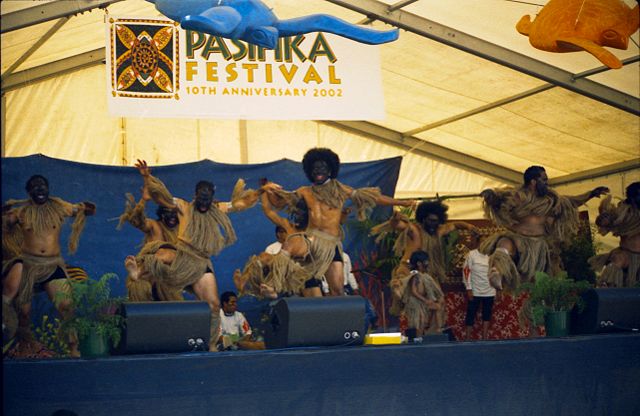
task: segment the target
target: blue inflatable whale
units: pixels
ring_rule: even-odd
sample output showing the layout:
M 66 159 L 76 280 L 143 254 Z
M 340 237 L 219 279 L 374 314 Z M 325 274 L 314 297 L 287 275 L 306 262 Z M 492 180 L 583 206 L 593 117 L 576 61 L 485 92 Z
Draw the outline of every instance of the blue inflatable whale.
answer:
M 398 30 L 380 31 L 367 28 L 352 24 L 330 15 L 318 14 L 283 20 L 279 20 L 275 15 L 262 1 L 256 0 L 146 0 L 155 4 L 156 9 L 165 16 L 179 23 L 183 29 L 192 30 L 232 39 L 238 39 L 270 49 L 274 49 L 277 43 L 278 38 L 320 31 L 334 34 L 366 44 L 379 44 L 395 41 L 398 37 Z

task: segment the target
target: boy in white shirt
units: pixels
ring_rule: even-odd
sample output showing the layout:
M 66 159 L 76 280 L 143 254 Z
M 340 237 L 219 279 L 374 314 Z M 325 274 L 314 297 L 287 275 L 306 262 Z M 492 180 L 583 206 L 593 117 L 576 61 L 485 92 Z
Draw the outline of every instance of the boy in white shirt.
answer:
M 237 349 L 239 345 L 242 341 L 249 341 L 252 333 L 250 325 L 242 313 L 237 311 L 237 295 L 233 292 L 224 292 L 221 296 L 221 307 L 220 311 L 221 325 L 219 344 L 222 345 L 222 349 Z
M 466 290 L 468 302 L 465 321 L 466 328 L 465 335 L 465 339 L 469 340 L 471 332 L 479 305 L 482 304 L 482 339 L 486 339 L 491 319 L 493 306 L 496 295 L 496 290 L 490 285 L 488 274 L 489 256 L 482 254 L 477 248 L 468 252 L 463 268 L 463 280 Z

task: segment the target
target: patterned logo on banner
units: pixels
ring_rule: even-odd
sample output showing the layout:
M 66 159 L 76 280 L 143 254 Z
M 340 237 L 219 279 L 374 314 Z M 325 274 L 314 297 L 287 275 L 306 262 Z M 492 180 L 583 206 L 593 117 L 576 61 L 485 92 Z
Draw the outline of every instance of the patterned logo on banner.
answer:
M 117 97 L 148 98 L 179 98 L 179 46 L 177 24 L 163 20 L 139 19 L 110 19 L 111 81 L 112 96 Z
M 372 120 L 384 119 L 384 99 L 381 80 L 379 47 L 360 43 L 332 34 L 319 32 L 279 38 L 275 49 L 269 50 L 243 41 L 229 39 L 195 31 L 181 29 L 179 23 L 159 17 L 109 16 L 105 19 L 107 99 L 110 115 L 124 117 L 169 117 L 241 119 Z

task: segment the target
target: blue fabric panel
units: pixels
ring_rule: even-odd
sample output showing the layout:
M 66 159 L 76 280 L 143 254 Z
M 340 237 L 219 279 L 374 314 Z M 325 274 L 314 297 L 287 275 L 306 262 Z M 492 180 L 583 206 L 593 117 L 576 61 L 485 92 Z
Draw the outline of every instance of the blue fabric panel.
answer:
M 510 415 L 640 415 L 640 336 L 635 334 L 616 334 L 566 338 L 416 345 L 313 348 L 280 350 L 113 357 L 93 360 L 28 360 L 3 362 L 3 414 L 9 416 L 48 416 L 58 409 L 72 410 L 81 416 L 124 415 L 148 416 L 249 415 Z
M 76 254 L 72 257 L 66 253 L 66 243 L 70 229 L 68 220 L 63 231 L 63 255 L 68 263 L 85 269 L 92 278 L 97 278 L 105 273 L 114 272 L 122 278 L 113 287 L 113 295 L 125 295 L 124 278 L 126 274 L 123 264 L 126 255 L 137 253 L 142 240 L 141 232 L 126 224 L 120 232 L 116 230 L 119 215 L 124 211 L 125 193 L 129 192 L 139 199 L 142 180 L 136 168 L 130 167 L 120 167 L 86 164 L 51 158 L 41 155 L 2 159 L 2 201 L 26 198 L 25 183 L 32 174 L 43 174 L 49 181 L 51 195 L 60 197 L 70 202 L 93 201 L 97 206 L 97 215 L 89 217 Z M 152 173 L 165 183 L 174 196 L 188 200 L 192 199 L 196 183 L 202 179 L 212 181 L 216 186 L 216 199 L 228 201 L 237 179 L 243 177 L 248 187 L 257 188 L 261 178 L 265 177 L 282 185 L 285 189 L 293 190 L 308 183 L 300 163 L 284 159 L 270 163 L 246 165 L 221 164 L 208 160 L 192 163 L 156 167 L 152 167 Z M 250 255 L 259 253 L 275 239 L 274 227 L 263 214 L 259 205 L 248 211 L 230 214 L 239 241 L 212 260 L 220 292 L 235 290 L 232 280 L 233 271 L 237 268 L 242 268 Z M 339 179 L 352 187 L 379 186 L 385 195 L 394 195 L 401 162 L 400 157 L 370 162 L 342 164 Z M 147 215 L 155 219 L 155 204 L 147 204 Z M 347 252 L 353 246 L 352 237 L 347 235 L 345 245 Z

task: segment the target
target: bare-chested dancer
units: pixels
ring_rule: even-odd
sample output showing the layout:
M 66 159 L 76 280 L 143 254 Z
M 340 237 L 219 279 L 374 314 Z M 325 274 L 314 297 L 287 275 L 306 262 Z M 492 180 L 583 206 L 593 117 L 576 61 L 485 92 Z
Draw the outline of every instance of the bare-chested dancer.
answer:
M 8 232 L 3 238 L 3 247 L 6 241 L 20 241 L 20 246 L 8 251 L 13 253 L 12 258 L 3 259 L 2 281 L 3 297 L 3 323 L 17 312 L 18 317 L 17 340 L 27 345 L 34 342 L 30 329 L 30 312 L 33 293 L 44 290 L 57 307 L 63 318 L 69 317 L 72 312 L 68 300 L 62 300 L 58 293 L 69 291 L 69 285 L 64 261 L 61 256 L 60 235 L 63 223 L 67 217 L 75 217 L 69 242 L 69 251 L 72 255 L 76 250 L 85 221 L 85 216 L 94 214 L 97 208 L 93 203 L 87 202 L 73 204 L 49 195 L 49 184 L 47 179 L 40 175 L 34 175 L 26 182 L 26 189 L 30 199 L 18 201 L 8 201 L 3 208 L 3 229 Z M 71 356 L 79 356 L 76 337 L 70 336 L 68 340 Z
M 446 277 L 445 252 L 443 239 L 455 230 L 466 230 L 477 233 L 477 228 L 471 224 L 461 221 L 455 221 L 447 222 L 448 217 L 447 213 L 448 207 L 439 200 L 421 202 L 417 207 L 415 222 L 396 210 L 389 221 L 374 228 L 371 234 L 380 234 L 393 230 L 399 233 L 394 248 L 394 252 L 401 257 L 400 263 L 393 270 L 390 285 L 393 294 L 391 313 L 398 315 L 405 309 L 402 300 L 411 289 L 408 285 L 411 269 L 409 265 L 412 254 L 417 251 L 425 251 L 429 257 L 428 272 L 438 285 L 444 282 Z
M 309 223 L 306 234 L 311 242 L 310 249 L 313 264 L 306 266 L 313 276 L 325 276 L 328 284 L 331 296 L 342 295 L 344 290 L 344 277 L 342 259 L 342 234 L 341 223 L 344 204 L 350 199 L 356 208 L 359 220 L 365 220 L 368 210 L 377 205 L 391 205 L 412 206 L 415 201 L 398 200 L 382 195 L 379 188 L 368 188 L 354 189 L 342 183 L 337 180 L 340 166 L 339 156 L 328 148 L 313 148 L 304 155 L 302 163 L 304 171 L 311 184 L 300 188 L 293 193 L 283 197 L 290 198 L 289 206 L 295 203 L 296 198 L 303 198 L 309 210 Z
M 577 207 L 584 204 L 591 199 L 608 193 L 609 189 L 605 187 L 597 187 L 590 191 L 577 196 L 563 196 L 548 188 L 548 177 L 544 168 L 540 166 L 530 166 L 524 173 L 522 186 L 518 188 L 488 189 L 483 191 L 485 216 L 508 231 L 494 234 L 486 239 L 479 248 L 480 252 L 490 256 L 489 267 L 489 279 L 492 286 L 499 290 L 504 289 L 511 291 L 518 288 L 522 282 L 532 282 L 536 272 L 544 272 L 555 276 L 560 270 L 559 245 L 568 242 L 578 232 L 579 222 Z M 522 309 L 520 319 L 521 327 L 528 326 L 530 336 L 537 330 L 532 327 L 533 319 L 531 305 L 528 301 Z
M 521 281 L 530 281 L 538 270 L 554 274 L 558 272 L 560 267 L 557 253 L 552 252 L 552 248 L 561 242 L 568 242 L 577 232 L 579 223 L 577 207 L 584 204 L 591 199 L 608 193 L 609 189 L 605 187 L 597 187 L 590 191 L 578 196 L 562 196 L 548 188 L 548 178 L 543 166 L 531 166 L 523 173 L 524 185 L 518 188 L 488 189 L 483 191 L 485 215 L 499 226 L 506 228 L 507 232 L 496 234 L 486 239 L 480 247 L 480 251 L 492 257 L 490 263 L 492 285 L 498 289 L 505 285 L 511 288 L 518 287 Z
M 285 294 L 300 294 L 306 297 L 321 297 L 320 281 L 310 274 L 303 266 L 308 260 L 311 242 L 304 231 L 308 224 L 308 210 L 304 200 L 300 198 L 288 218 L 280 216 L 271 202 L 269 197 L 276 198 L 268 190 L 273 189 L 279 189 L 278 185 L 269 182 L 261 188 L 264 192 L 260 195 L 263 211 L 269 220 L 285 231 L 286 237 L 280 251 L 276 254 L 271 254 L 264 252 L 250 258 L 243 271 L 237 270 L 234 274 L 234 282 L 241 293 L 269 298 L 273 298 Z
M 601 236 L 610 233 L 620 238 L 619 247 L 605 254 L 599 255 L 589 260 L 595 271 L 601 272 L 598 280 L 599 286 L 610 287 L 636 287 L 640 282 L 640 182 L 635 182 L 626 187 L 626 198 L 614 206 L 610 196 L 602 201 L 599 208 L 599 214 L 595 221 Z

